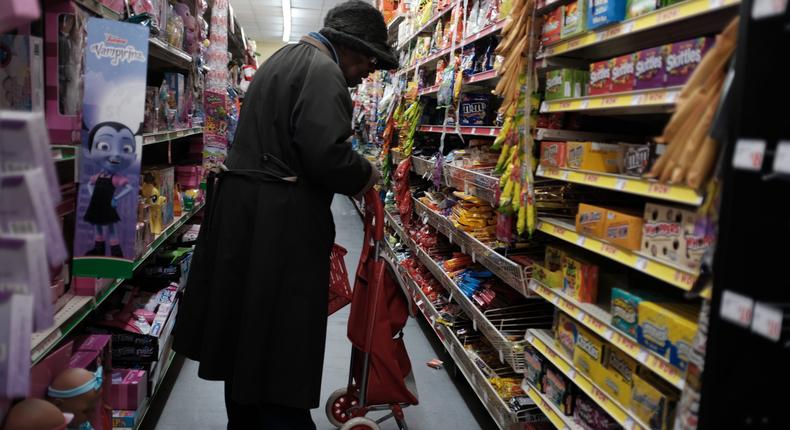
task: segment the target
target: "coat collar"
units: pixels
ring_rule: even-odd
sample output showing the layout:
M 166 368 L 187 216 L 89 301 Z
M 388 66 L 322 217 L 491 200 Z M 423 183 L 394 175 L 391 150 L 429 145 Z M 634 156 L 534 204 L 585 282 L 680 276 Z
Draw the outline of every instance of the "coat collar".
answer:
M 300 40 L 300 42 L 305 43 L 311 45 L 315 47 L 326 55 L 335 62 L 335 57 L 332 51 L 330 51 L 328 47 L 322 42 L 314 37 L 309 35 L 304 35 Z

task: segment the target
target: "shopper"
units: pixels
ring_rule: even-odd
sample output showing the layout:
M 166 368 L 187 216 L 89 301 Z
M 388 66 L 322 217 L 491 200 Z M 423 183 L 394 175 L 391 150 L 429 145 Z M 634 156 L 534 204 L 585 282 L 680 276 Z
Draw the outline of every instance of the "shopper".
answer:
M 329 272 L 329 256 L 335 234 L 330 205 L 335 193 L 353 196 L 367 191 L 379 177 L 375 168 L 353 150 L 347 140 L 351 132 L 352 104 L 348 90 L 376 69 L 395 69 L 398 63 L 387 42 L 387 29 L 381 13 L 363 1 L 351 0 L 328 11 L 323 29 L 279 50 L 259 68 L 245 98 L 238 127 L 226 164 L 229 170 L 218 175 L 215 187 L 209 187 L 209 203 L 195 251 L 186 291 L 179 308 L 174 343 L 175 350 L 200 363 L 198 375 L 204 379 L 224 381 L 229 429 L 315 429 L 309 410 L 319 406 L 326 331 Z

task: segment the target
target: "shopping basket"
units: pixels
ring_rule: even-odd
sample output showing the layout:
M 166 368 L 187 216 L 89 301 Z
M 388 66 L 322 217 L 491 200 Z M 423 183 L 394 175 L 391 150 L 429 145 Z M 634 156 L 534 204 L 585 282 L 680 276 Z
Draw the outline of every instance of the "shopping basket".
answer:
M 409 317 L 409 301 L 403 293 L 389 265 L 379 254 L 383 234 L 384 214 L 381 202 L 377 193 L 371 189 L 365 196 L 364 240 L 358 268 L 356 273 L 348 323 L 348 337 L 352 344 L 352 351 L 348 384 L 331 395 L 326 404 L 327 417 L 331 423 L 342 430 L 378 430 L 378 424 L 393 417 L 400 429 L 408 430 L 404 417 L 403 408 L 418 403 L 410 362 L 404 343 L 402 330 Z M 387 415 L 376 421 L 365 416 L 372 411 L 390 411 Z
M 352 296 L 347 270 L 345 265 L 344 258 L 347 253 L 346 249 L 334 243 L 330 256 L 330 278 L 328 308 L 328 315 L 331 315 L 351 302 Z

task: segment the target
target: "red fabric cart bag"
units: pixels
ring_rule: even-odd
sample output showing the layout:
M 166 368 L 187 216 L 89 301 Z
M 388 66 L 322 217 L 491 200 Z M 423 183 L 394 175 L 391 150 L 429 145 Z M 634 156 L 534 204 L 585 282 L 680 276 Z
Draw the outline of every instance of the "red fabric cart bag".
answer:
M 401 330 L 405 325 L 408 318 L 408 304 L 392 274 L 388 271 L 384 260 L 365 259 L 365 263 L 360 266 L 357 271 L 348 326 L 348 338 L 357 349 L 370 354 L 370 366 L 366 404 L 371 405 L 403 403 L 416 405 L 418 401 L 406 386 L 404 380 L 411 372 L 411 364 L 402 337 Z M 364 362 L 360 359 L 355 364 L 353 371 L 354 380 L 360 385 Z M 368 329 L 372 329 L 372 336 L 368 343 Z M 375 316 L 372 321 L 372 327 L 369 323 L 375 309 Z

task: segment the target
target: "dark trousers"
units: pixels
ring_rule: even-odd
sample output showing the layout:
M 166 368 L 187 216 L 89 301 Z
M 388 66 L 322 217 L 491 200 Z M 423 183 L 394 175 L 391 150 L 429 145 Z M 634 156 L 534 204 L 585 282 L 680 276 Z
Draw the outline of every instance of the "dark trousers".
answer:
M 313 421 L 309 409 L 295 408 L 273 404 L 245 404 L 234 401 L 231 397 L 231 383 L 225 382 L 225 401 L 228 419 L 227 430 L 315 430 L 316 426 Z

